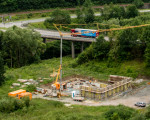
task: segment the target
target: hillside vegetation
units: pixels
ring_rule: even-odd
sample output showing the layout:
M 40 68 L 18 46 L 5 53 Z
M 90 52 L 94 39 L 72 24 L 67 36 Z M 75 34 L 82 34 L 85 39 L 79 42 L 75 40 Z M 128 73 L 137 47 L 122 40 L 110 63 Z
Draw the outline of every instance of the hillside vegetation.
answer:
M 85 0 L 1 0 L 0 3 L 0 12 L 10 12 L 26 10 L 41 9 L 53 8 L 60 7 L 74 7 L 78 5 L 82 5 L 83 4 Z M 92 0 L 93 4 L 97 5 L 101 5 L 113 3 L 131 3 L 135 0 L 120 0 L 122 1 L 118 0 L 100 0 L 102 1 L 96 0 Z M 149 2 L 149 0 L 142 0 L 145 2 Z
M 30 79 L 32 78 L 36 80 L 40 77 L 43 78 L 49 78 L 49 74 L 53 72 L 53 68 L 58 69 L 59 65 L 59 58 L 54 58 L 52 59 L 40 61 L 42 62 L 38 64 L 34 64 L 15 69 L 6 69 L 5 77 L 7 79 L 4 85 L 0 87 L 0 111 L 1 111 L 2 104 L 2 100 L 5 106 L 5 108 L 9 107 L 9 109 L 5 109 L 5 111 L 1 112 L 0 113 L 0 119 L 5 120 L 15 119 L 22 120 L 36 120 L 38 119 L 45 120 L 49 119 L 54 120 L 70 120 L 74 119 L 79 120 L 85 119 L 90 120 L 98 119 L 103 120 L 114 120 L 112 119 L 119 120 L 124 120 L 124 118 L 128 119 L 133 117 L 140 118 L 145 118 L 143 111 L 141 111 L 136 110 L 126 107 L 122 106 L 109 106 L 91 107 L 74 105 L 69 108 L 69 107 L 64 106 L 64 104 L 59 102 L 39 99 L 33 99 L 28 107 L 24 106 L 19 106 L 23 104 L 20 100 L 17 110 L 14 111 L 12 104 L 10 102 L 8 105 L 8 97 L 7 99 L 8 92 L 18 89 L 18 87 L 11 89 L 10 87 L 13 82 L 17 82 L 17 78 Z M 120 64 L 116 64 L 112 67 L 108 67 L 108 63 L 104 61 L 99 62 L 94 60 L 83 64 L 78 66 L 74 68 L 72 67 L 72 63 L 74 63 L 74 61 L 71 57 L 67 56 L 63 58 L 63 78 L 76 74 L 84 76 L 90 76 L 98 79 L 106 81 L 108 78 L 110 74 L 114 74 L 127 76 L 136 77 L 139 75 L 143 75 L 150 74 L 150 69 L 144 69 L 143 64 L 143 63 L 135 60 L 124 62 Z M 50 80 L 44 80 L 44 84 L 49 83 L 53 81 L 53 78 L 50 78 Z M 124 110 L 124 113 L 120 112 L 120 110 Z M 12 109 L 13 109 L 13 111 L 8 111 Z M 137 112 L 141 115 L 136 114 Z M 145 113 L 147 111 L 145 110 L 144 110 Z M 144 120 L 146 119 L 141 119 Z
M 136 78 L 136 77 L 144 75 L 149 75 L 150 73 L 150 69 L 145 69 L 144 67 L 144 63 L 140 61 L 140 62 L 137 60 L 125 61 L 121 63 L 114 63 L 114 66 L 109 66 L 109 62 L 108 64 L 105 60 L 100 62 L 95 60 L 90 61 L 81 65 L 79 65 L 76 67 L 72 66 L 74 62 L 74 61 L 71 57 L 67 56 L 65 57 L 63 57 L 63 78 L 65 78 L 67 76 L 77 75 L 86 76 L 90 76 L 99 80 L 106 81 L 109 77 L 110 74 L 114 74 L 127 76 Z M 6 83 L 3 87 L 0 88 L 1 92 L 0 93 L 4 93 L 1 91 L 9 91 L 11 89 L 8 89 L 12 84 L 14 81 L 15 83 L 18 78 L 27 79 L 35 79 L 35 80 L 39 78 L 49 78 L 49 75 L 52 73 L 54 68 L 55 70 L 59 68 L 59 64 L 60 60 L 59 58 L 54 58 L 52 59 L 46 60 L 42 60 L 41 62 L 37 64 L 33 64 L 19 68 L 15 69 L 8 69 L 8 67 L 5 74 L 6 80 L 7 78 Z M 52 82 L 53 78 L 50 78 L 50 80 L 46 80 L 45 79 L 44 84 L 47 83 Z M 5 86 L 7 86 L 6 88 L 5 90 Z M 4 86 L 4 90 L 3 88 Z

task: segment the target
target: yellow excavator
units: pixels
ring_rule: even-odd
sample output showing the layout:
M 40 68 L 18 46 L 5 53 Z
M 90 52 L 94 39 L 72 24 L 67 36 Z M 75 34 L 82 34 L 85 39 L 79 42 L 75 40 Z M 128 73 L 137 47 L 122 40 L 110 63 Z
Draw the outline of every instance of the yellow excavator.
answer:
M 56 97 L 60 98 L 61 94 L 60 87 L 60 83 L 58 81 L 60 74 L 61 66 L 60 64 L 60 67 L 59 67 L 56 79 L 56 81 L 51 85 L 52 91 L 51 93 L 52 97 Z

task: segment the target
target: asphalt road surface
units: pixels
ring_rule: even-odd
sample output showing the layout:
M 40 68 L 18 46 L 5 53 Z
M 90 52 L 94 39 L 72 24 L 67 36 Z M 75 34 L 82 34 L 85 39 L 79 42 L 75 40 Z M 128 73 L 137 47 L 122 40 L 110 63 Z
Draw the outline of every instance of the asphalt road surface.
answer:
M 41 22 L 45 21 L 46 18 L 42 18 L 38 19 L 28 20 L 22 21 L 18 21 L 6 23 L 4 24 L 5 23 L 0 23 L 0 27 L 3 27 L 8 28 L 14 26 L 14 25 L 20 27 L 22 26 L 22 24 L 32 23 Z M 150 12 L 150 10 L 139 10 L 139 12 Z M 95 16 L 100 16 L 101 14 L 100 13 L 96 13 Z M 71 15 L 71 18 L 76 18 L 76 15 Z

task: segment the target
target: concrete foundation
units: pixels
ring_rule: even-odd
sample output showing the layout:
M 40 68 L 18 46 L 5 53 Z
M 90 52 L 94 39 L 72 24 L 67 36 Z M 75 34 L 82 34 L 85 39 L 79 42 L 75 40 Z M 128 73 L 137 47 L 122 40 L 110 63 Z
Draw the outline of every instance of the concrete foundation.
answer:
M 109 82 L 113 83 L 112 82 L 115 84 L 109 85 L 105 84 L 104 86 L 104 84 L 100 84 L 100 87 L 95 87 L 85 86 L 81 86 L 80 89 L 81 96 L 86 98 L 87 99 L 100 100 L 104 100 L 108 98 L 112 97 L 118 94 L 120 94 L 124 92 L 128 91 L 128 89 L 131 89 L 131 82 L 132 82 L 131 78 L 127 77 L 117 76 L 110 76 L 110 78 Z

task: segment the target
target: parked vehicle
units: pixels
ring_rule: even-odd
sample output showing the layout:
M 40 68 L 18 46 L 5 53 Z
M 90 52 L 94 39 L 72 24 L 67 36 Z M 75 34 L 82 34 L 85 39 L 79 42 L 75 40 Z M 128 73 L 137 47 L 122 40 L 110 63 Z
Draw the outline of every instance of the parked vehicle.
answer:
M 75 28 L 77 29 L 71 29 L 71 33 L 76 33 L 70 36 L 77 37 L 82 37 L 95 38 L 99 36 L 99 32 L 97 30 L 87 29 Z
M 146 107 L 146 103 L 142 102 L 138 102 L 134 104 L 136 105 L 134 106 L 142 107 Z

